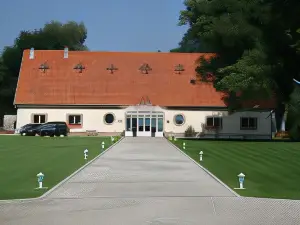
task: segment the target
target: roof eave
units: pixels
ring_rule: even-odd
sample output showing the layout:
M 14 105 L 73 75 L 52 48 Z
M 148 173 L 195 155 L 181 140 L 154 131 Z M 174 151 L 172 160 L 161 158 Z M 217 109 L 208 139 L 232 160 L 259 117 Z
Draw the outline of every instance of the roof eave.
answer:
M 73 108 L 90 107 L 99 107 L 108 108 L 112 107 L 117 108 L 122 108 L 130 106 L 131 105 L 117 104 L 22 104 L 18 103 L 14 105 L 17 108 Z
M 20 77 L 22 69 L 23 60 L 24 56 L 24 51 L 25 51 L 24 49 L 22 56 L 20 67 L 20 68 L 18 76 L 17 83 L 14 95 L 14 98 L 13 105 L 16 106 L 16 102 L 15 104 L 17 93 L 19 82 Z

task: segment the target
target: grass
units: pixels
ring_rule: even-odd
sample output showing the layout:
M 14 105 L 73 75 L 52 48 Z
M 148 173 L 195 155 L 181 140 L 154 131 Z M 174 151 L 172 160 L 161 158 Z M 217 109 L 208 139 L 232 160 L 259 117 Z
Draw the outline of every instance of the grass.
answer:
M 242 172 L 246 175 L 244 184 L 245 190 L 234 190 L 242 196 L 287 199 L 300 199 L 300 143 L 284 142 L 253 142 L 231 141 L 210 141 L 188 140 L 179 140 L 172 142 L 182 149 L 182 143 L 186 142 L 186 150 L 183 151 L 199 163 L 199 151 L 203 151 L 203 160 L 200 164 L 215 175 L 232 189 L 239 186 L 237 175 Z
M 10 136 L 0 136 L 0 199 L 12 199 L 38 197 L 47 191 L 47 190 L 34 190 L 38 186 L 36 174 L 40 172 L 45 174 L 43 185 L 44 186 L 48 187 L 48 190 L 78 169 L 86 163 L 84 159 L 83 151 L 87 148 L 89 150 L 88 161 L 90 161 L 102 152 L 101 147 L 101 142 L 105 140 L 105 149 L 111 144 L 110 138 L 100 137 L 68 137 L 62 138 L 32 137 Z

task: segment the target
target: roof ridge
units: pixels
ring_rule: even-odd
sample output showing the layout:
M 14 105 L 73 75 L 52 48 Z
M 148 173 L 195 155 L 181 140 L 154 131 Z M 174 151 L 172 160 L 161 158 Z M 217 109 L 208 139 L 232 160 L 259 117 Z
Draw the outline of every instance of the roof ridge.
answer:
M 205 55 L 209 55 L 214 54 L 216 53 L 191 53 L 183 52 L 185 53 L 175 52 L 154 52 L 148 51 L 150 52 L 144 51 L 89 51 L 85 50 L 79 51 L 69 50 L 69 52 L 76 53 L 102 53 L 119 54 L 163 54 L 180 55 L 178 54 L 185 55 L 201 55 L 199 54 Z M 34 49 L 34 51 L 43 52 L 63 52 L 64 50 L 65 49 L 58 50 L 38 49 Z M 30 51 L 30 49 L 24 49 L 24 51 Z

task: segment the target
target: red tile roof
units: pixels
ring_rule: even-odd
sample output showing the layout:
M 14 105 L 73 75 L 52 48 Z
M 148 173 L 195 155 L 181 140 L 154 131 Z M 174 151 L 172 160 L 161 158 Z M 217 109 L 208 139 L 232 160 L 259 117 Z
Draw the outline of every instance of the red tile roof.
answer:
M 54 50 L 34 50 L 34 59 L 29 59 L 29 54 L 30 50 L 25 50 L 23 56 L 22 64 L 14 104 L 18 105 L 22 104 L 53 105 L 88 105 L 92 104 L 101 105 L 135 105 L 139 103 L 142 97 L 149 99 L 153 105 L 168 106 L 217 106 L 225 106 L 221 93 L 216 92 L 211 84 L 199 82 L 195 84 L 190 84 L 190 79 L 196 77 L 195 69 L 196 65 L 196 60 L 202 55 L 209 58 L 213 54 L 183 53 L 166 53 L 156 52 L 152 53 L 126 52 L 83 52 L 69 51 L 69 57 L 64 60 L 64 51 Z M 153 69 L 147 74 L 143 74 L 139 69 L 143 63 L 147 63 Z M 73 68 L 80 62 L 86 68 L 80 73 Z M 174 71 L 176 65 L 182 64 L 185 70 L 179 74 Z M 45 62 L 49 67 L 44 73 L 38 68 Z M 112 64 L 119 69 L 112 74 L 107 69 Z

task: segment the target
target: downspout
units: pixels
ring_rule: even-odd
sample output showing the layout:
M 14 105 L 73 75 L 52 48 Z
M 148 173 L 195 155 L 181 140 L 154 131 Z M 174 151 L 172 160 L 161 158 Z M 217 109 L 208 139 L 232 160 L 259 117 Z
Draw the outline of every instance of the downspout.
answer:
M 286 131 L 286 122 L 288 110 L 288 104 L 285 104 L 284 107 L 284 113 L 282 117 L 281 126 L 280 130 L 284 132 Z
M 273 125 L 272 127 L 273 119 L 273 110 L 271 110 L 270 115 L 270 140 L 274 139 L 273 138 L 273 134 L 272 129 Z
M 285 104 L 283 103 L 277 103 L 277 105 L 275 109 L 275 113 L 276 127 L 276 132 L 280 132 L 285 131 Z

